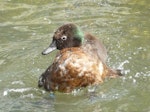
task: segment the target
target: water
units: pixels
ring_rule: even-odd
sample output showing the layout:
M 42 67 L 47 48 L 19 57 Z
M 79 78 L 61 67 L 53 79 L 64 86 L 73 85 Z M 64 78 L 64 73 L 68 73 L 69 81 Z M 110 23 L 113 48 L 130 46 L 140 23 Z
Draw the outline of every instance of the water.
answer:
M 150 89 L 150 50 L 149 52 L 150 46 L 150 0 L 144 0 L 85 0 L 81 1 L 73 0 L 29 0 L 0 0 L 0 78 L 0 112 L 42 112 L 40 111 L 49 112 L 126 112 L 150 112 L 150 95 L 149 97 Z M 97 86 L 94 92 L 89 92 L 88 88 L 69 94 L 59 93 L 57 92 L 53 95 L 37 87 L 37 82 L 40 75 L 50 64 L 55 56 L 56 52 L 46 56 L 41 56 L 41 51 L 49 45 L 50 41 L 50 37 L 52 37 L 54 30 L 64 23 L 67 23 L 72 22 L 78 24 L 84 32 L 90 32 L 100 38 L 107 47 L 109 56 L 107 62 L 110 67 L 124 69 L 125 77 L 110 80 L 108 79 L 101 85 Z M 93 90 L 92 86 L 89 90 Z

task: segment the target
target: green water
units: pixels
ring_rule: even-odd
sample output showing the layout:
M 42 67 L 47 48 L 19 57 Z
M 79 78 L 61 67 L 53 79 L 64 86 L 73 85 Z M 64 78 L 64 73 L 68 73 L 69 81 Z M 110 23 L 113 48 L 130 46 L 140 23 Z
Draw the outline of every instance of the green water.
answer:
M 150 0 L 84 0 L 82 1 L 76 0 L 5 0 L 0 0 L 0 112 L 75 112 L 150 112 Z M 73 94 L 56 93 L 53 99 L 49 93 L 37 87 L 37 82 L 40 75 L 52 62 L 56 52 L 46 56 L 41 55 L 42 50 L 46 48 L 49 44 L 54 31 L 61 25 L 68 22 L 72 22 L 78 24 L 84 32 L 90 32 L 100 38 L 101 40 L 107 47 L 109 56 L 107 62 L 111 67 L 123 69 L 125 73 L 125 77 L 105 81 L 102 85 L 100 85 L 95 89 L 95 93 L 89 93 L 87 88 Z

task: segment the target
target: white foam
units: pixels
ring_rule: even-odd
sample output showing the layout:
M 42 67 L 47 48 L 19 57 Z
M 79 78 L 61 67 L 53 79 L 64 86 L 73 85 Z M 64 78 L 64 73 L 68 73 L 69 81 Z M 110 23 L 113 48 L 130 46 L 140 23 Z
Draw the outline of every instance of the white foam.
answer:
M 9 95 L 7 94 L 10 92 L 14 92 L 23 93 L 23 92 L 31 90 L 31 88 L 21 88 L 19 89 L 10 89 L 6 90 L 3 92 L 3 96 Z
M 12 84 L 18 84 L 22 85 L 25 84 L 21 81 L 13 81 Z
M 28 95 L 23 95 L 22 98 L 34 98 L 34 95 L 32 94 L 26 94 Z
M 120 64 L 118 68 L 119 69 L 123 69 L 124 64 L 129 63 L 129 62 L 130 61 L 126 60 Z

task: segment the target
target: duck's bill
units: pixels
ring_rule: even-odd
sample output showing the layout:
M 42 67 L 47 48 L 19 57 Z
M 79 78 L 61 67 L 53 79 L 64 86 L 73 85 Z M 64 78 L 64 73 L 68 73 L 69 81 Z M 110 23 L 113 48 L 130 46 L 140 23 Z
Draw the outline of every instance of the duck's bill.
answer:
M 48 48 L 43 51 L 42 54 L 45 55 L 46 55 L 57 49 L 55 41 L 53 41 Z

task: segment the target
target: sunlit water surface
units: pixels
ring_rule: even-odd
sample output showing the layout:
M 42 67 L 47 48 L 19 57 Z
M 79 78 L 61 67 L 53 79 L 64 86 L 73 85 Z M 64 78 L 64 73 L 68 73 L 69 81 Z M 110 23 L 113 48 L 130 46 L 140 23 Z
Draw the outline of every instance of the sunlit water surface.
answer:
M 85 0 L 81 1 L 77 0 L 13 0 L 0 0 L 0 112 L 48 112 L 122 112 L 150 112 L 150 0 Z M 118 68 L 123 70 L 125 76 L 117 79 L 106 79 L 104 83 L 96 87 L 94 91 L 90 93 L 89 89 L 92 91 L 93 87 L 86 88 L 79 91 L 75 91 L 70 94 L 59 93 L 57 92 L 53 95 L 37 87 L 37 82 L 40 75 L 52 62 L 56 52 L 46 56 L 41 56 L 41 51 L 48 46 L 54 31 L 61 25 L 70 22 L 78 24 L 84 32 L 90 32 L 99 38 L 107 47 L 109 56 L 107 61 L 108 65 L 114 68 Z

